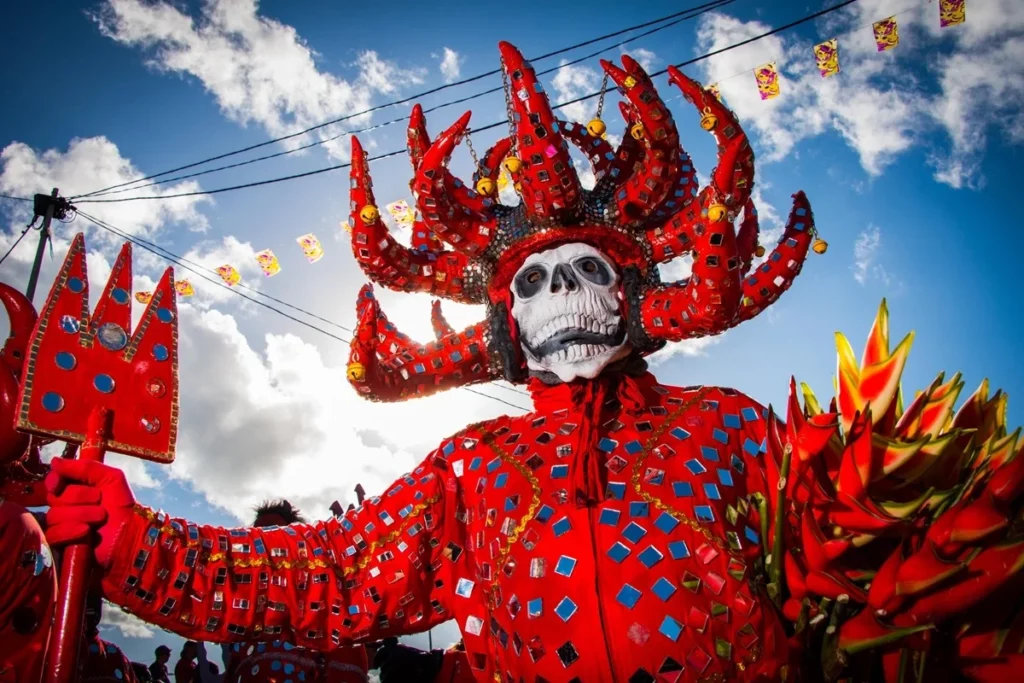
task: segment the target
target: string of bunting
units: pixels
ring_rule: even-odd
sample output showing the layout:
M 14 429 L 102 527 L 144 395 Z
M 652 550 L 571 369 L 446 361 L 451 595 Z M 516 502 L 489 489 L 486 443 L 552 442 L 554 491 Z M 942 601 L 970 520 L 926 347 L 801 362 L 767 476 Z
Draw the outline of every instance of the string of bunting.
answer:
M 813 46 L 813 53 L 818 70 L 823 78 L 835 76 L 840 72 L 839 43 L 837 38 L 831 38 Z M 781 94 L 779 74 L 774 61 L 756 67 L 753 71 L 757 87 L 762 100 L 774 99 Z M 872 23 L 873 34 L 879 53 L 891 50 L 899 45 L 899 28 L 896 15 Z M 940 27 L 944 28 L 964 23 L 966 19 L 966 0 L 939 0 L 938 4 Z M 399 227 L 412 228 L 417 218 L 415 211 L 406 200 L 398 200 L 386 206 L 387 212 Z M 324 255 L 323 245 L 314 233 L 308 233 L 295 239 L 310 265 L 321 260 Z M 272 277 L 281 272 L 281 263 L 271 249 L 264 249 L 255 255 L 256 262 L 266 277 Z M 242 281 L 237 267 L 226 263 L 215 270 L 227 286 L 235 286 Z M 178 280 L 175 284 L 178 295 L 185 297 L 194 295 L 194 290 L 189 280 Z M 507 172 L 503 169 L 496 182 L 497 191 L 504 190 L 510 182 Z M 717 99 L 722 100 L 719 83 L 712 83 L 706 87 Z M 135 296 L 140 303 L 148 303 L 151 293 L 142 291 Z M 352 232 L 348 221 L 342 221 L 340 225 L 347 232 Z M 425 241 L 420 239 L 420 249 L 427 249 Z
M 813 46 L 813 52 L 817 68 L 823 78 L 837 75 L 840 70 L 838 38 L 831 38 Z M 779 74 L 775 62 L 770 62 L 754 68 L 755 81 L 762 100 L 772 100 L 781 94 Z M 878 53 L 895 49 L 899 44 L 899 27 L 896 15 L 872 23 L 872 30 Z M 938 5 L 940 27 L 944 28 L 964 23 L 966 19 L 966 0 L 939 0 Z M 718 82 L 707 87 L 722 102 Z

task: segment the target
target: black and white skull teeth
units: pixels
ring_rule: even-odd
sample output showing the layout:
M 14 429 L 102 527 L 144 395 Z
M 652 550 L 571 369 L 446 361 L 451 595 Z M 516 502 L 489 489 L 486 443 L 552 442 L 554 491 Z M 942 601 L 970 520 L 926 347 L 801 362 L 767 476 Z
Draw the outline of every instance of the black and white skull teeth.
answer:
M 547 323 L 531 338 L 522 342 L 531 356 L 538 359 L 561 353 L 561 360 L 594 356 L 605 351 L 609 348 L 621 345 L 625 338 L 625 328 L 621 316 L 616 315 L 610 319 L 599 319 L 583 314 L 560 314 Z

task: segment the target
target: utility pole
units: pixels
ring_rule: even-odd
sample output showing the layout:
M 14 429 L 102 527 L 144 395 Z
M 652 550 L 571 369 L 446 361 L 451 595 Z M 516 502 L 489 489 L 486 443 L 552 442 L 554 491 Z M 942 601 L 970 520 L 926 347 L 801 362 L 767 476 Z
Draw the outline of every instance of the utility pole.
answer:
M 43 221 L 40 231 L 40 237 L 26 292 L 28 300 L 33 301 L 38 278 L 47 242 L 50 238 L 50 225 L 58 206 L 58 188 L 53 188 L 51 195 L 36 194 L 34 200 L 36 216 L 43 215 Z

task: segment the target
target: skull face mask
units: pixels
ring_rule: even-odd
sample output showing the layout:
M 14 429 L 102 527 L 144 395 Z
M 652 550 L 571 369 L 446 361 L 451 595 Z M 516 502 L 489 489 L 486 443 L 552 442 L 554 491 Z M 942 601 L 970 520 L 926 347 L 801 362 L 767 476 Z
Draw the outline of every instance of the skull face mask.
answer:
M 620 309 L 619 275 L 607 257 L 595 248 L 583 243 L 570 243 L 529 256 L 517 272 L 511 286 L 513 297 L 512 314 L 518 325 L 521 344 L 531 373 L 538 374 L 551 373 L 564 383 L 579 378 L 591 379 L 597 376 L 611 363 L 628 355 L 631 349 L 626 339 L 626 325 Z

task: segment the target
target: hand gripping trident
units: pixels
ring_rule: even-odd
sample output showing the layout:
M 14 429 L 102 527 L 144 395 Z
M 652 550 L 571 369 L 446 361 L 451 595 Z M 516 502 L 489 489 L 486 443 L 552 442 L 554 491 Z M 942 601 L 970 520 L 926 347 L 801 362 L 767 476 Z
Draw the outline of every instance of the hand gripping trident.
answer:
M 21 430 L 81 445 L 77 458 L 101 462 L 107 450 L 162 463 L 173 462 L 178 420 L 177 347 L 177 316 L 172 268 L 166 269 L 135 330 L 131 333 L 132 274 L 130 244 L 124 244 L 97 307 L 90 317 L 84 240 L 81 234 L 75 237 L 31 337 L 19 395 L 16 427 Z M 70 683 L 76 677 L 92 551 L 87 543 L 67 547 L 61 565 L 56 622 L 51 635 L 46 671 L 47 683 Z

